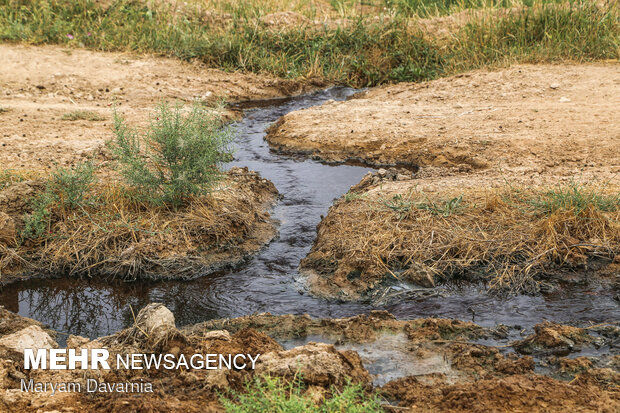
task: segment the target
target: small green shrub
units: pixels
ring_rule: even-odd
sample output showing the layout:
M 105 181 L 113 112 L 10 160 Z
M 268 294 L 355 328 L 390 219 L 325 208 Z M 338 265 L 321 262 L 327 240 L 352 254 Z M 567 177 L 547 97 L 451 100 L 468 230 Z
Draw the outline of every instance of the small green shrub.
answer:
M 81 120 L 94 121 L 102 121 L 106 119 L 99 114 L 95 112 L 78 110 L 78 111 L 69 112 L 64 114 L 61 119 L 71 121 Z
M 187 114 L 183 114 L 183 109 L 179 104 L 172 108 L 166 103 L 162 103 L 147 132 L 142 134 L 127 126 L 123 118 L 116 111 L 114 130 L 116 137 L 109 146 L 118 158 L 121 172 L 128 183 L 136 189 L 138 195 L 148 201 L 156 204 L 167 203 L 179 205 L 185 202 L 189 197 L 208 194 L 221 175 L 219 167 L 232 156 L 229 147 L 233 134 L 231 128 L 223 125 L 220 108 L 213 110 L 202 108 L 196 103 Z
M 24 215 L 24 227 L 21 234 L 23 239 L 35 239 L 43 236 L 50 226 L 50 222 L 54 211 L 64 211 L 73 209 L 83 205 L 85 202 L 85 196 L 91 188 L 94 181 L 94 166 L 89 162 L 85 162 L 80 164 L 73 168 L 68 168 L 58 167 L 51 175 L 43 192 L 35 196 L 31 201 L 32 213 Z
M 24 227 L 22 230 L 21 235 L 23 239 L 35 239 L 41 237 L 48 231 L 52 212 L 53 198 L 50 192 L 46 191 L 32 199 L 32 205 L 33 213 L 24 215 Z
M 84 203 L 84 199 L 91 186 L 94 181 L 94 166 L 89 161 L 78 165 L 73 169 L 58 167 L 52 174 L 51 178 L 48 182 L 46 191 L 51 193 L 57 203 L 58 203 L 64 208 L 72 209 Z
M 415 206 L 419 209 L 427 210 L 434 215 L 439 215 L 445 217 L 455 214 L 460 213 L 464 207 L 462 203 L 463 198 L 461 194 L 461 196 L 438 202 L 434 202 L 429 200 L 425 203 L 421 203 Z
M 263 412 L 268 413 L 272 412 L 287 413 L 330 413 L 334 412 L 347 413 L 363 413 L 384 412 L 377 398 L 366 395 L 362 387 L 358 385 L 347 384 L 341 392 L 332 387 L 332 397 L 326 398 L 317 405 L 308 395 L 303 394 L 304 386 L 300 380 L 286 382 L 281 379 L 266 376 L 246 382 L 245 392 L 230 391 L 227 395 L 220 395 L 220 401 L 228 413 L 256 413 Z

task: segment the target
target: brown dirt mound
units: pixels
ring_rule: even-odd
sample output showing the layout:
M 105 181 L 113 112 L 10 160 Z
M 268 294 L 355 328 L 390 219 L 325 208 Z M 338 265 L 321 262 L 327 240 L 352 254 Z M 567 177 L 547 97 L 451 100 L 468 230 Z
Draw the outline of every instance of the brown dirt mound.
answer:
M 359 160 L 375 165 L 396 164 L 414 166 L 435 166 L 443 168 L 460 168 L 466 171 L 485 169 L 497 176 L 500 170 L 517 175 L 545 174 L 564 176 L 581 169 L 584 176 L 597 174 L 602 179 L 618 172 L 619 157 L 615 149 L 620 142 L 620 126 L 615 120 L 620 102 L 620 72 L 616 64 L 563 65 L 520 65 L 496 71 L 483 70 L 418 84 L 406 83 L 372 89 L 346 102 L 332 102 L 287 114 L 270 129 L 267 139 L 274 147 L 282 151 L 303 153 L 329 161 Z
M 514 344 L 514 346 L 520 353 L 529 354 L 535 352 L 548 351 L 550 350 L 556 353 L 568 353 L 574 350 L 576 346 L 590 342 L 592 339 L 584 329 L 580 328 L 562 325 L 551 322 L 546 322 L 538 324 L 534 327 L 535 333 L 521 341 Z
M 396 331 L 406 332 L 407 339 L 391 350 L 401 352 L 416 360 L 439 358 L 449 365 L 448 373 L 429 373 L 390 381 L 382 390 L 384 397 L 412 411 L 553 411 L 557 408 L 573 408 L 577 411 L 614 411 L 620 400 L 618 372 L 611 369 L 592 369 L 590 364 L 585 364 L 574 381 L 568 383 L 532 374 L 533 361 L 531 357 L 521 357 L 497 348 L 468 342 L 485 330 L 475 324 L 452 320 L 435 319 L 397 320 L 389 313 L 379 312 L 342 319 L 312 319 L 306 316 L 260 314 L 232 319 L 215 320 L 179 330 L 170 311 L 160 304 L 152 303 L 139 312 L 134 326 L 110 336 L 91 341 L 74 339 L 76 349 L 108 347 L 112 355 L 134 353 L 169 353 L 188 356 L 197 353 L 261 353 L 256 374 L 267 373 L 290 380 L 300 372 L 307 385 L 320 397 L 328 392 L 331 385 L 342 386 L 349 378 L 371 389 L 369 374 L 356 351 L 338 349 L 338 345 L 311 343 L 286 350 L 271 337 L 284 337 L 292 331 L 291 325 L 302 325 L 300 333 L 331 337 L 342 343 L 371 341 L 380 346 L 386 335 Z M 15 412 L 59 411 L 142 412 L 181 410 L 190 412 L 221 411 L 217 395 L 231 388 L 241 390 L 247 379 L 253 379 L 255 372 L 243 370 L 156 370 L 64 371 L 22 370 L 23 360 L 13 360 L 0 353 L 0 411 Z M 19 392 L 20 378 L 54 382 L 67 381 L 85 382 L 86 378 L 96 378 L 109 383 L 142 380 L 153 384 L 154 394 L 117 394 L 37 394 Z M 8 326 L 7 332 L 36 323 L 0 309 L 0 325 Z
M 387 279 L 396 279 L 429 287 L 435 282 L 456 277 L 489 280 L 491 288 L 537 292 L 539 287 L 538 276 L 553 269 L 586 268 L 592 257 L 606 257 L 605 265 L 616 268 L 612 260 L 620 251 L 620 227 L 619 188 L 614 186 L 573 184 L 540 188 L 504 187 L 496 190 L 484 189 L 449 188 L 438 192 L 422 191 L 424 180 L 414 179 L 365 183 L 373 178 L 369 176 L 333 205 L 319 226 L 317 240 L 301 266 L 309 275 L 309 286 L 315 294 L 352 300 L 371 292 Z M 580 191 L 584 197 L 595 196 L 582 207 L 572 207 L 572 191 Z M 609 211 L 596 203 L 596 196 L 608 196 L 613 205 Z M 559 202 L 557 209 L 547 210 L 545 205 Z M 566 197 L 565 205 L 557 200 Z
M 601 390 L 598 386 L 570 384 L 539 375 L 515 375 L 501 379 L 486 379 L 450 385 L 424 384 L 414 376 L 393 381 L 382 388 L 386 397 L 401 400 L 399 406 L 407 406 L 411 412 L 428 412 L 432 411 L 453 412 L 564 412 L 568 410 L 588 412 L 616 412 L 620 407 L 620 393 L 616 390 L 609 391 Z
M 276 230 L 268 211 L 278 193 L 273 184 L 246 168 L 233 168 L 215 191 L 210 196 L 195 199 L 179 210 L 144 205 L 126 196 L 117 184 L 104 184 L 94 191 L 99 198 L 96 204 L 79 210 L 54 212 L 48 236 L 18 244 L 0 244 L 0 274 L 5 282 L 31 275 L 55 275 L 59 274 L 113 276 L 129 280 L 141 278 L 169 278 L 188 279 L 212 273 L 239 264 L 256 252 L 276 235 Z M 0 195 L 0 208 L 10 211 L 19 231 L 23 225 L 23 214 L 27 212 L 28 202 L 15 212 L 13 196 L 5 196 L 30 184 L 22 183 L 8 187 Z M 28 193 L 35 194 L 37 190 L 30 187 Z

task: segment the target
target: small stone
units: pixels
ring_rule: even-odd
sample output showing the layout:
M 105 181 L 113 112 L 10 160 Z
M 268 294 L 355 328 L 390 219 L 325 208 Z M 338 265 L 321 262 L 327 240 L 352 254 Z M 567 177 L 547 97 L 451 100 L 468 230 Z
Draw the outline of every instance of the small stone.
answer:
M 382 177 L 386 176 L 387 172 L 385 169 L 382 168 L 377 171 L 378 176 Z
M 147 335 L 156 335 L 155 332 L 163 332 L 176 329 L 174 314 L 162 304 L 158 303 L 151 303 L 142 309 L 139 313 L 136 320 L 136 324 L 145 331 Z
M 554 90 L 559 88 L 561 86 L 557 83 L 552 83 L 550 86 L 551 89 L 555 89 Z
M 49 349 L 58 347 L 56 343 L 49 334 L 40 327 L 36 325 L 32 325 L 9 335 L 5 336 L 0 339 L 0 345 L 18 353 L 23 354 L 25 349 Z
M 560 103 L 564 103 L 569 102 L 572 100 L 570 99 L 565 97 L 561 97 L 559 100 Z
M 231 341 L 231 337 L 229 332 L 225 330 L 214 330 L 208 332 L 204 335 L 204 339 L 208 339 L 212 340 L 216 339 L 218 340 Z
M 69 336 L 66 341 L 67 348 L 71 348 L 75 349 L 81 347 L 90 342 L 91 341 L 87 338 L 81 336 L 73 335 L 69 335 Z
M 432 270 L 427 266 L 423 264 L 413 263 L 410 268 L 403 272 L 402 275 L 408 281 L 421 286 L 429 288 L 435 287 L 434 274 Z

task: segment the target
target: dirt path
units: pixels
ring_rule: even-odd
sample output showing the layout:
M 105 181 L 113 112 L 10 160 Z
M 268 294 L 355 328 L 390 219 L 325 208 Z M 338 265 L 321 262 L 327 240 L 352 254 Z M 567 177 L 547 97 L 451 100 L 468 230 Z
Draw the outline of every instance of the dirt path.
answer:
M 495 71 L 479 71 L 419 84 L 405 83 L 373 89 L 347 102 L 330 103 L 286 115 L 271 130 L 267 138 L 272 145 L 284 151 L 307 153 L 328 161 L 360 160 L 376 165 L 389 164 L 428 167 L 425 178 L 437 178 L 456 172 L 460 174 L 474 172 L 478 178 L 505 175 L 524 181 L 543 175 L 550 177 L 564 177 L 576 174 L 609 178 L 620 172 L 620 121 L 620 66 L 616 64 L 589 64 L 585 65 L 522 65 Z M 465 184 L 464 179 L 455 178 L 440 183 L 459 187 Z
M 0 74 L 0 162 L 3 168 L 29 169 L 48 168 L 54 162 L 68 164 L 98 148 L 110 135 L 112 106 L 115 101 L 129 121 L 145 122 L 154 106 L 163 99 L 189 102 L 197 99 L 211 102 L 221 97 L 234 101 L 276 97 L 302 92 L 295 83 L 248 74 L 228 73 L 170 59 L 114 53 L 105 53 L 49 46 L 37 47 L 2 44 L 0 48 L 2 67 Z M 76 111 L 90 111 L 102 120 L 63 120 L 63 116 Z

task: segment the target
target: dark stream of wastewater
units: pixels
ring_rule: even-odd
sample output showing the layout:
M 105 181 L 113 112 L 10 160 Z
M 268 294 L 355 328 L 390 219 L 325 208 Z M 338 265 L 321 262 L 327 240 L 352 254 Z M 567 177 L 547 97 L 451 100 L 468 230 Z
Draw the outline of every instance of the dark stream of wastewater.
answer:
M 501 298 L 489 295 L 481 285 L 452 285 L 441 287 L 442 294 L 415 298 L 387 300 L 381 304 L 329 301 L 312 297 L 305 292 L 297 270 L 300 261 L 308 252 L 316 236 L 316 227 L 332 202 L 360 180 L 370 168 L 345 165 L 328 165 L 304 158 L 287 156 L 271 152 L 264 138 L 266 127 L 288 112 L 320 104 L 329 99 L 342 100 L 354 93 L 353 89 L 333 88 L 321 92 L 280 101 L 258 108 L 245 110 L 243 119 L 238 124 L 238 148 L 231 166 L 247 166 L 273 182 L 284 198 L 273 209 L 272 216 L 280 221 L 279 236 L 243 267 L 235 271 L 188 281 L 142 282 L 126 283 L 66 278 L 24 281 L 8 285 L 0 291 L 0 304 L 21 315 L 38 320 L 63 333 L 58 338 L 61 345 L 69 333 L 93 338 L 113 333 L 134 323 L 132 311 L 136 312 L 150 302 L 161 302 L 173 312 L 179 327 L 216 318 L 233 317 L 261 312 L 302 314 L 307 313 L 314 317 L 345 317 L 380 309 L 388 310 L 401 319 L 434 316 L 474 321 L 482 326 L 494 326 L 499 323 L 530 329 L 534 324 L 547 320 L 576 325 L 617 321 L 620 317 L 620 305 L 614 298 L 619 292 L 600 284 L 574 284 L 558 288 L 552 294 Z M 397 286 L 395 291 L 407 292 L 405 286 Z

